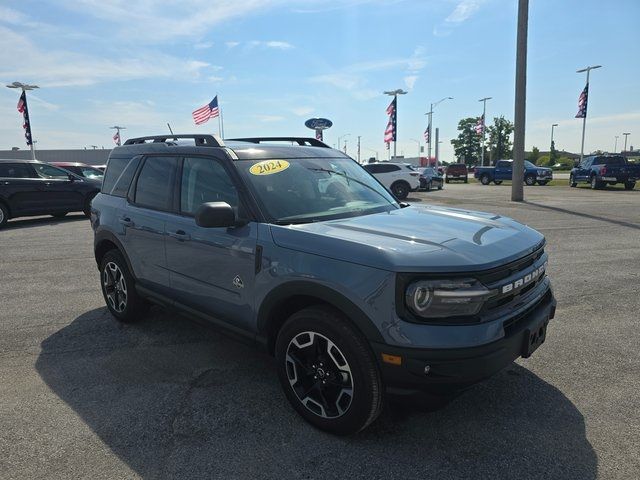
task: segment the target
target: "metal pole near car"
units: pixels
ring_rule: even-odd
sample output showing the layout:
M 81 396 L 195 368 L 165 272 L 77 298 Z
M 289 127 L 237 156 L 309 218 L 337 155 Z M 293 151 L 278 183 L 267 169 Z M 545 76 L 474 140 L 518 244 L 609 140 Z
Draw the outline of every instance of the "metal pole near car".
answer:
M 601 65 L 597 65 L 595 66 L 589 66 L 583 69 L 577 70 L 576 73 L 581 73 L 586 72 L 587 74 L 586 78 L 587 96 L 587 105 L 585 105 L 585 112 L 583 117 L 582 134 L 581 147 L 580 162 L 581 164 L 584 156 L 584 145 L 586 125 L 586 120 L 588 108 L 588 92 L 589 84 L 590 70 L 594 69 L 601 68 Z
M 624 145 L 624 151 L 627 151 L 627 138 L 630 134 L 630 132 L 626 132 L 628 133 L 623 133 L 624 138 L 625 136 Z
M 26 91 L 34 90 L 40 87 L 36 85 L 25 84 L 16 81 L 11 84 L 5 86 L 8 88 L 16 89 L 20 89 L 24 94 L 24 105 L 23 107 L 25 111 L 24 115 L 26 115 L 25 120 L 25 129 L 27 129 L 28 140 L 28 144 L 30 148 L 32 160 L 36 160 L 35 154 L 34 143 L 31 125 L 30 113 L 28 109 Z
M 528 12 L 528 0 L 519 0 L 518 7 L 517 46 L 515 96 L 514 129 L 513 168 L 511 201 L 523 201 L 524 166 L 525 128 L 526 106 L 526 80 L 527 56 Z

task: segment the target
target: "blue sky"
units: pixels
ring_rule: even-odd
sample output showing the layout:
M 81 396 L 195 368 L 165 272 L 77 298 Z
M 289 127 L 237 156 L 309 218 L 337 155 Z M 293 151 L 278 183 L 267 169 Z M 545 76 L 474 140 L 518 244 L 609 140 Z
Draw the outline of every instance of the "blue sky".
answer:
M 385 152 L 382 140 L 387 119 L 384 111 L 390 99 L 380 92 L 401 87 L 410 92 L 399 99 L 399 153 L 414 157 L 425 128 L 428 104 L 448 95 L 455 98 L 438 105 L 433 123 L 441 129 L 441 159 L 452 160 L 451 142 L 459 118 L 481 114 L 480 98 L 490 95 L 486 115 L 513 117 L 516 15 L 516 0 L 326 0 L 322 2 L 275 0 L 184 0 L 176 3 L 163 0 L 68 0 L 57 2 L 4 0 L 0 6 L 0 80 L 4 84 L 17 80 L 41 85 L 30 98 L 33 132 L 38 148 L 81 148 L 89 145 L 112 146 L 110 125 L 126 125 L 124 137 L 165 132 L 168 121 L 176 132 L 216 132 L 217 122 L 195 127 L 190 113 L 219 93 L 227 137 L 266 135 L 312 135 L 303 122 L 313 116 L 328 117 L 335 125 L 325 133 L 326 142 L 333 145 L 339 135 L 348 134 L 348 152 L 355 156 L 356 136 L 362 136 L 362 157 Z M 548 148 L 551 124 L 556 122 L 556 146 L 568 150 L 579 151 L 581 121 L 574 118 L 578 97 L 586 79 L 574 71 L 587 65 L 602 64 L 603 68 L 592 72 L 585 150 L 614 150 L 614 136 L 631 131 L 630 144 L 640 146 L 640 66 L 639 1 L 631 0 L 604 3 L 597 0 L 531 0 L 530 5 L 526 147 Z M 16 91 L 0 88 L 0 149 L 24 145 Z

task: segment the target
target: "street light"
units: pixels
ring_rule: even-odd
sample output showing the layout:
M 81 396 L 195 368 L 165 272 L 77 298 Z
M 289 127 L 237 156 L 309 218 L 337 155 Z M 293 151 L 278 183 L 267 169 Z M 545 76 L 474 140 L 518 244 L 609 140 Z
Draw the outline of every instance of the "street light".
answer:
M 549 156 L 551 161 L 552 154 L 555 149 L 554 142 L 554 128 L 559 125 L 556 123 L 551 125 L 551 136 L 550 151 L 550 155 Z
M 613 153 L 616 153 L 617 151 L 617 144 L 619 136 L 617 134 L 615 137 L 614 149 Z
M 433 112 L 434 108 L 441 103 L 446 100 L 453 100 L 453 97 L 445 97 L 440 100 L 434 103 L 430 103 L 430 111 L 424 114 L 429 116 L 428 123 L 428 161 L 430 162 L 431 155 L 432 137 L 432 126 Z
M 481 166 L 484 166 L 484 151 L 485 139 L 486 109 L 486 101 L 492 99 L 492 97 L 486 97 L 478 100 L 478 101 L 483 103 L 482 128 L 482 134 L 481 157 Z
M 585 104 L 585 110 L 583 118 L 582 137 L 581 146 L 580 163 L 583 160 L 585 132 L 586 124 L 586 118 L 587 114 L 586 107 L 587 107 Z M 586 82 L 587 94 L 588 96 L 588 90 L 590 71 L 594 69 L 601 68 L 601 65 L 597 65 L 595 66 L 589 66 L 585 68 L 576 71 L 576 73 L 580 73 L 587 72 L 586 78 Z
M 117 126 L 108 127 L 111 129 L 115 129 L 117 133 L 116 132 L 117 138 L 117 143 L 116 141 L 117 146 L 121 146 L 121 139 L 120 130 L 123 130 L 127 128 L 125 127 Z
M 15 81 L 5 87 L 15 89 L 21 89 L 25 96 L 24 101 L 24 110 L 26 113 L 25 118 L 26 122 L 25 123 L 28 135 L 27 134 L 28 145 L 30 146 L 32 159 L 35 160 L 35 156 L 34 143 L 31 128 L 31 123 L 29 118 L 27 102 L 26 97 L 26 91 L 34 90 L 40 88 L 36 85 L 24 84 L 20 82 Z
M 624 137 L 625 137 L 624 150 L 625 151 L 627 151 L 627 138 L 630 134 L 630 132 L 626 132 L 628 133 L 623 133 Z
M 394 113 L 395 119 L 394 144 L 394 157 L 396 157 L 397 130 L 397 95 L 404 95 L 408 93 L 402 89 L 397 89 L 392 91 L 384 91 L 383 93 L 390 96 L 393 96 L 395 101 L 395 109 Z
M 338 150 L 341 150 L 341 139 L 345 138 L 351 134 L 349 133 L 345 134 L 340 136 L 338 136 L 337 147 Z M 345 147 L 344 148 L 346 154 L 346 141 L 345 143 Z

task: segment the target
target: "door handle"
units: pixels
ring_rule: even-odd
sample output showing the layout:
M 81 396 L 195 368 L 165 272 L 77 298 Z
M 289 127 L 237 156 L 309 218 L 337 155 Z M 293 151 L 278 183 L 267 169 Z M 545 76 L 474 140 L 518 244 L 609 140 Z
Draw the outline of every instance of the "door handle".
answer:
M 186 241 L 190 240 L 191 236 L 182 230 L 178 230 L 174 232 L 170 232 L 168 235 L 171 237 L 176 239 L 180 241 Z
M 132 227 L 136 224 L 129 218 L 127 217 L 123 217 L 119 219 L 119 223 L 127 227 Z

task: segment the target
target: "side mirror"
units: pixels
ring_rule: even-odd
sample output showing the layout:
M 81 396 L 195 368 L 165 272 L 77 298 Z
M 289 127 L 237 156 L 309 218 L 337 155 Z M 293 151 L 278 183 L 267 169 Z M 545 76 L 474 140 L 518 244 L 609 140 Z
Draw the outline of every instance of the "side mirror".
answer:
M 225 202 L 209 202 L 201 205 L 198 208 L 195 213 L 195 220 L 197 225 L 204 228 L 229 227 L 235 226 L 235 215 L 231 206 Z

